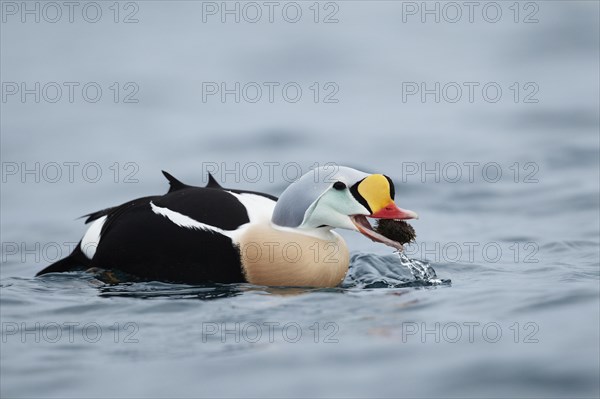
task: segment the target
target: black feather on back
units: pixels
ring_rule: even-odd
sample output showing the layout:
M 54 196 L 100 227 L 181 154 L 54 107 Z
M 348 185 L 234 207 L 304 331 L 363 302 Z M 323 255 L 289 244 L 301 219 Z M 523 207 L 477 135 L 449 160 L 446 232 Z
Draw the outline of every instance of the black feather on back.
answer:
M 206 186 L 208 188 L 222 188 L 222 187 L 216 180 L 209 171 L 208 176 L 208 180 L 209 180 Z
M 167 172 L 163 170 L 162 172 L 169 182 L 170 186 L 170 188 L 168 192 L 169 193 L 185 188 L 192 187 L 183 183 Z
M 101 210 L 84 215 L 79 218 L 82 218 L 87 217 L 87 218 L 84 223 L 87 224 L 103 216 L 107 215 L 118 207 L 111 207 Z

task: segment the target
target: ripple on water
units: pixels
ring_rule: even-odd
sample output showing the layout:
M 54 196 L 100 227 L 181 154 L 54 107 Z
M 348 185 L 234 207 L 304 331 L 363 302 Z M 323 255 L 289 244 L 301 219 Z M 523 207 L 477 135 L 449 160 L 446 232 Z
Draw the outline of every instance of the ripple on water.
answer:
M 571 254 L 589 249 L 594 250 L 597 254 L 598 248 L 598 242 L 590 240 L 565 240 L 561 241 L 552 241 L 544 244 L 539 248 L 550 253 L 565 253 L 567 252 Z

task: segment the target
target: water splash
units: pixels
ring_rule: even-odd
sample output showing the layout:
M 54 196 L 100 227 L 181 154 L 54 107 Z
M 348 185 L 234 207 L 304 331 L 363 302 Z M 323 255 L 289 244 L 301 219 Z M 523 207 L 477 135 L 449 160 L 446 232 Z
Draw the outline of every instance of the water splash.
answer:
M 408 268 L 415 280 L 425 281 L 429 282 L 433 284 L 442 284 L 442 280 L 438 279 L 435 271 L 429 262 L 415 259 L 411 259 L 406 256 L 403 251 L 396 251 L 395 254 L 397 254 L 401 264 Z
M 450 285 L 451 281 L 448 279 L 440 279 L 429 262 L 421 260 L 408 258 L 403 252 L 396 252 L 392 254 L 382 256 L 371 254 L 359 253 L 352 255 L 350 270 L 346 278 L 342 284 L 342 288 L 351 288 L 355 287 L 366 288 L 387 288 L 410 287 L 425 287 L 443 285 Z

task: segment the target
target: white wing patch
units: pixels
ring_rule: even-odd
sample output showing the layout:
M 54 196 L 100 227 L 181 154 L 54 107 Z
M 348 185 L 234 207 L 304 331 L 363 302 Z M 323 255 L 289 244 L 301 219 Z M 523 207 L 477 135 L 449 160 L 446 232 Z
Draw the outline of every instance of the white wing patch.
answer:
M 237 242 L 239 237 L 246 229 L 250 224 L 269 223 L 274 209 L 275 201 L 262 196 L 246 193 L 239 194 L 227 191 L 227 192 L 237 198 L 245 208 L 250 222 L 240 226 L 235 230 L 226 230 L 197 221 L 185 215 L 169 209 L 157 206 L 151 202 L 151 207 L 154 213 L 165 217 L 180 227 L 203 230 L 224 235 L 232 239 L 232 241 Z
M 81 242 L 80 247 L 85 256 L 91 260 L 94 256 L 98 245 L 100 240 L 100 234 L 103 226 L 106 220 L 107 216 L 102 216 L 96 220 L 92 222 L 92 223 L 84 235 Z
M 276 202 L 266 197 L 249 193 L 241 193 L 241 194 L 230 192 L 229 193 L 238 199 L 246 209 L 250 223 L 251 224 L 270 222 Z
M 202 230 L 222 234 L 229 237 L 231 232 L 203 223 L 197 221 L 187 216 L 172 210 L 165 208 L 156 206 L 151 200 L 150 204 L 152 209 L 155 214 L 160 215 L 165 217 L 178 226 L 193 229 Z

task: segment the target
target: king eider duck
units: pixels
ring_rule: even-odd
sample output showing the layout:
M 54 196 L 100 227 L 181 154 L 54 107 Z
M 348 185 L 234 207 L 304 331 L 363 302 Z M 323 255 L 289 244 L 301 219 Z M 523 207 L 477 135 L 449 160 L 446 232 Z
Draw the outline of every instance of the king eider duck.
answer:
M 85 215 L 90 225 L 79 244 L 69 256 L 43 269 L 37 274 L 94 269 L 117 271 L 140 280 L 195 284 L 202 283 L 248 283 L 267 286 L 335 287 L 343 281 L 349 266 L 349 252 L 343 238 L 332 229 L 339 228 L 358 231 L 373 240 L 398 248 L 398 243 L 387 238 L 372 229 L 366 217 L 401 220 L 417 218 L 416 213 L 398 208 L 394 202 L 395 189 L 391 179 L 381 174 L 368 174 L 351 168 L 339 166 L 334 173 L 324 167 L 311 170 L 289 186 L 278 198 L 264 193 L 222 188 L 210 174 L 207 187 L 189 186 L 163 171 L 170 184 L 167 194 L 135 199 L 124 204 Z

